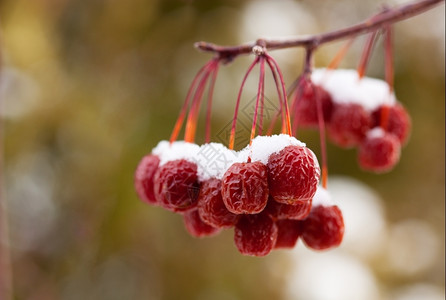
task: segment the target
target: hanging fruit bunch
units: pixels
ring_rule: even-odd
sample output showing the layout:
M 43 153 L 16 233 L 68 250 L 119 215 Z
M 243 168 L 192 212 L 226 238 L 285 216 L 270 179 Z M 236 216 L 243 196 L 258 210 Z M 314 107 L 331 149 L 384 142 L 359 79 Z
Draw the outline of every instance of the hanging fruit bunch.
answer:
M 344 232 L 343 214 L 331 199 L 327 185 L 328 174 L 325 135 L 336 145 L 343 148 L 358 147 L 358 164 L 365 170 L 378 173 L 390 171 L 399 160 L 401 146 L 407 142 L 410 130 L 410 117 L 401 103 L 397 101 L 393 89 L 392 33 L 390 24 L 418 13 L 442 1 L 426 0 L 393 9 L 387 9 L 364 22 L 345 29 L 311 37 L 285 41 L 258 40 L 255 44 L 227 47 L 204 43 L 196 43 L 197 48 L 214 53 L 215 57 L 199 70 L 192 82 L 169 141 L 162 141 L 140 161 L 135 174 L 135 188 L 140 198 L 151 205 L 159 206 L 182 216 L 187 230 L 194 237 L 214 236 L 224 229 L 234 228 L 234 245 L 244 255 L 265 256 L 274 249 L 293 248 L 299 238 L 311 249 L 324 250 L 340 245 Z M 220 66 L 228 64 L 241 54 L 254 54 L 254 59 L 243 78 L 237 98 L 228 146 L 211 141 L 211 117 L 213 92 Z M 259 79 L 249 143 L 242 150 L 234 151 L 234 145 L 238 112 L 246 80 L 257 65 L 259 70 Z M 304 70 L 287 94 L 282 71 L 267 50 L 301 46 L 306 49 Z M 367 64 L 375 42 L 381 32 L 384 37 L 385 53 L 385 81 L 364 76 Z M 346 37 L 351 38 L 326 69 L 313 69 L 313 54 L 321 44 Z M 357 70 L 338 70 L 337 66 L 356 36 L 364 33 L 370 33 Z M 279 109 L 264 134 L 265 74 L 269 70 L 274 81 Z M 298 126 L 319 130 L 321 149 L 321 168 L 314 152 L 296 138 Z M 195 143 L 198 115 L 207 89 L 205 143 L 201 145 Z M 184 140 L 176 140 L 185 121 Z M 276 120 L 281 120 L 280 132 L 274 132 Z

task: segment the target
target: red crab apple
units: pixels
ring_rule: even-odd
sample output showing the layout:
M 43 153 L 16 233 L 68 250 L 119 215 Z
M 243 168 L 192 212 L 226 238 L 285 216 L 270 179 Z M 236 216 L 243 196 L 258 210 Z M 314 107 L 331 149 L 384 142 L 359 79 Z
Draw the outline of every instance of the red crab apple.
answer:
M 312 204 L 311 199 L 306 201 L 298 201 L 292 204 L 293 205 L 280 203 L 276 201 L 271 197 L 270 198 L 264 212 L 268 213 L 274 220 L 292 219 L 295 220 L 301 220 L 307 217 L 311 210 Z
M 328 123 L 330 120 L 333 108 L 333 103 L 329 94 L 321 87 L 308 80 L 306 80 L 301 84 L 302 88 L 296 91 L 296 96 L 295 101 L 297 101 L 295 115 L 298 119 L 298 124 L 307 127 L 314 128 L 318 128 L 319 123 L 318 114 L 318 108 L 317 101 L 320 101 L 322 106 L 322 112 L 323 118 L 325 123 Z
M 401 147 L 398 139 L 395 135 L 385 132 L 380 128 L 374 128 L 371 132 L 359 147 L 358 156 L 359 165 L 365 170 L 373 171 L 379 173 L 389 171 L 394 167 L 399 160 L 400 156 L 400 149 Z
M 160 160 L 157 155 L 150 154 L 143 157 L 139 163 L 135 172 L 134 181 L 135 189 L 140 199 L 141 199 L 148 203 L 155 205 L 158 204 L 154 192 L 154 176 L 157 169 L 159 165 Z
M 365 137 L 367 132 L 371 126 L 371 118 L 369 113 L 359 104 L 336 104 L 333 110 L 332 116 L 327 128 L 328 132 L 328 135 L 334 144 L 344 148 L 350 148 L 359 145 Z
M 212 178 L 203 182 L 201 186 L 200 191 L 198 198 L 198 211 L 201 218 L 204 222 L 212 226 L 222 228 L 229 228 L 234 226 L 240 216 L 232 213 L 227 209 L 223 201 L 221 194 L 221 180 L 216 178 Z
M 405 108 L 399 103 L 391 106 L 381 106 L 372 113 L 372 127 L 377 127 L 381 125 L 381 118 L 383 115 L 383 109 L 385 114 L 387 114 L 387 124 L 385 124 L 385 130 L 390 133 L 394 134 L 399 140 L 400 144 L 403 145 L 407 142 L 409 135 L 410 131 L 411 123 L 410 117 Z
M 270 194 L 275 201 L 286 204 L 295 204 L 299 201 L 308 201 L 312 199 L 316 191 L 320 176 L 320 169 L 315 155 L 311 150 L 302 146 L 293 145 L 283 148 L 281 151 L 271 154 L 268 160 L 268 179 Z
M 270 253 L 276 243 L 278 231 L 276 224 L 268 215 L 264 213 L 249 215 L 242 215 L 235 227 L 234 236 L 235 245 L 242 254 L 252 256 L 264 256 Z
M 259 161 L 254 162 L 236 163 L 230 166 L 223 176 L 221 191 L 223 201 L 227 209 L 234 214 L 255 214 L 261 212 L 267 204 L 268 196 L 268 192 L 267 169 L 265 165 Z
M 275 246 L 274 247 L 275 249 L 284 248 L 292 248 L 295 246 L 300 235 L 300 222 L 296 220 L 290 220 L 286 219 L 284 220 L 280 220 L 276 221 L 276 225 L 278 229 L 278 234 Z
M 190 234 L 195 237 L 206 237 L 215 235 L 219 233 L 220 229 L 209 225 L 207 224 L 201 219 L 197 209 L 194 209 L 184 213 L 183 218 L 185 226 L 185 227 Z
M 183 159 L 167 161 L 166 163 L 160 166 L 155 174 L 154 181 L 154 188 L 155 196 L 158 202 L 163 207 L 174 212 L 183 212 L 193 208 L 196 206 L 197 199 L 199 190 L 199 186 L 197 174 L 197 165 L 194 163 Z
M 339 208 L 335 205 L 331 205 L 327 206 L 323 205 L 318 205 L 313 207 L 308 217 L 301 222 L 301 237 L 304 243 L 310 248 L 317 250 L 323 250 L 338 246 L 342 242 L 344 231 L 344 223 L 342 214 Z

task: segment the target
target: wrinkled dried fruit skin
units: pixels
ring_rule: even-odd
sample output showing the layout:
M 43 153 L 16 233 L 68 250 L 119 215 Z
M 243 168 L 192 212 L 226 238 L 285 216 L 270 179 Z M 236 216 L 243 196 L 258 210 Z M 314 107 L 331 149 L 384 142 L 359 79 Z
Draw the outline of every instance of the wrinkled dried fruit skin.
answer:
M 411 125 L 411 120 L 409 115 L 406 110 L 401 104 L 398 103 L 394 105 L 385 107 L 383 106 L 380 107 L 372 113 L 372 127 L 377 127 L 381 125 L 381 117 L 383 109 L 387 109 L 387 122 L 385 130 L 390 133 L 394 134 L 398 138 L 401 145 L 404 145 L 407 141 L 410 133 Z
M 278 229 L 278 234 L 276 243 L 274 249 L 284 248 L 292 248 L 295 246 L 300 235 L 300 222 L 296 220 L 290 220 L 284 219 L 286 220 L 280 220 L 276 221 L 276 225 Z
M 212 226 L 220 228 L 229 228 L 234 226 L 237 222 L 240 216 L 232 213 L 228 211 L 223 201 L 221 194 L 221 180 L 214 178 L 209 179 L 209 180 L 202 182 L 198 199 L 198 211 L 201 218 L 204 222 Z
M 197 174 L 197 164 L 181 159 L 170 161 L 159 167 L 154 178 L 154 190 L 158 203 L 168 210 L 176 212 L 184 212 L 195 207 L 196 206 L 199 190 L 199 186 Z
M 261 213 L 260 214 L 250 215 L 242 215 L 236 225 L 234 231 L 234 238 L 235 244 L 241 254 L 252 256 L 264 256 L 270 253 L 276 243 L 278 231 L 276 224 L 267 214 Z
M 288 204 L 295 204 L 299 201 L 307 201 L 313 198 L 316 191 L 320 176 L 320 171 L 319 166 L 315 157 L 311 150 L 305 147 L 297 146 L 288 146 L 278 152 L 271 154 L 268 161 L 268 179 L 270 194 L 277 202 Z
M 321 87 L 315 84 L 310 81 L 306 80 L 302 87 L 302 90 L 297 90 L 296 93 L 302 93 L 300 98 L 298 100 L 297 107 L 294 115 L 298 118 L 298 124 L 307 127 L 314 128 L 318 128 L 318 118 L 317 101 L 321 101 L 322 107 L 322 111 L 324 122 L 327 123 L 330 121 L 333 109 L 333 103 L 330 95 Z
M 134 183 L 135 189 L 140 199 L 153 205 L 157 205 L 157 201 L 154 192 L 154 176 L 156 172 L 159 165 L 160 160 L 157 155 L 150 154 L 143 157 L 139 163 L 135 172 Z
M 359 145 L 365 137 L 367 132 L 371 126 L 371 115 L 363 107 L 357 104 L 336 104 L 333 110 L 333 113 L 330 122 L 327 127 L 329 136 L 333 143 L 344 148 L 350 148 Z
M 200 217 L 197 209 L 194 209 L 184 213 L 183 218 L 185 226 L 185 227 L 190 234 L 195 237 L 206 237 L 213 236 L 219 233 L 220 229 L 209 225 L 204 222 L 203 221 Z
M 311 210 L 312 204 L 312 200 L 302 201 L 297 201 L 292 205 L 280 203 L 276 201 L 271 197 L 268 201 L 267 207 L 265 208 L 265 212 L 269 214 L 274 220 L 281 220 L 285 219 L 300 220 L 305 219 L 309 214 Z
M 260 212 L 266 207 L 268 197 L 267 167 L 258 161 L 257 162 L 235 163 L 226 171 L 222 179 L 222 186 L 221 191 L 224 204 L 229 211 L 235 214 L 255 214 Z
M 377 172 L 377 173 L 390 171 L 397 163 L 400 157 L 400 146 L 398 138 L 392 134 L 387 133 L 383 136 L 379 137 L 366 138 L 360 146 L 358 153 L 358 160 L 359 164 L 362 169 Z
M 339 246 L 342 241 L 344 232 L 344 223 L 342 214 L 340 210 L 337 206 L 329 206 L 317 205 L 319 206 L 313 207 L 309 215 L 305 220 L 301 221 L 301 238 L 308 247 L 317 250 L 323 250 L 338 246 Z

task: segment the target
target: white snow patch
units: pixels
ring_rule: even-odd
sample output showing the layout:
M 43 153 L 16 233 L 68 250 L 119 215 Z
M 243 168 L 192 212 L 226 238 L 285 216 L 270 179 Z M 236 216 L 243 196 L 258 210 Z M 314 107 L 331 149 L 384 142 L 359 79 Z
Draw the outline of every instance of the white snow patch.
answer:
M 201 145 L 196 157 L 195 156 L 194 161 L 197 165 L 197 170 L 198 176 L 200 181 L 204 181 L 212 178 L 216 178 L 221 179 L 223 175 L 226 171 L 233 163 L 238 162 L 243 162 L 247 160 L 247 156 L 242 155 L 242 153 L 231 150 L 227 148 L 222 144 L 218 143 L 210 143 Z
M 367 138 L 370 139 L 379 138 L 384 136 L 385 135 L 385 131 L 380 127 L 375 127 L 367 132 Z
M 288 146 L 293 145 L 305 147 L 305 143 L 300 142 L 299 140 L 286 134 L 279 134 L 281 135 L 263 136 L 258 136 L 252 140 L 251 149 L 251 161 L 260 161 L 266 165 L 271 154 L 276 153 Z
M 165 150 L 169 147 L 169 141 L 163 140 L 161 141 L 160 141 L 156 147 L 152 149 L 152 154 L 156 155 L 160 157 Z
M 160 158 L 160 167 L 169 161 L 184 159 L 188 161 L 194 162 L 194 158 L 195 158 L 200 148 L 197 144 L 181 141 L 177 141 L 170 143 L 166 141 L 161 141 L 152 153 L 157 154 Z M 167 142 L 166 146 L 163 142 Z
M 320 186 L 318 186 L 315 194 L 312 201 L 312 206 L 315 207 L 321 205 L 328 207 L 326 206 L 331 206 L 335 205 L 329 192 L 324 188 Z
M 335 70 L 319 69 L 315 69 L 312 73 L 311 79 L 316 84 L 324 88 L 331 96 L 334 102 L 347 104 L 351 103 L 358 104 L 364 107 L 365 110 L 372 111 L 376 109 L 381 105 L 386 104 L 391 105 L 396 102 L 395 94 L 390 92 L 388 84 L 383 80 L 367 77 L 360 79 L 356 70 L 342 69 Z
M 229 167 L 234 163 L 247 162 L 250 156 L 252 162 L 259 161 L 266 165 L 271 154 L 279 152 L 284 148 L 291 145 L 305 147 L 305 143 L 301 142 L 295 138 L 285 134 L 266 136 L 258 136 L 252 140 L 252 144 L 239 151 L 230 150 L 225 145 L 218 143 L 211 143 L 199 145 L 182 141 L 176 141 L 172 143 L 168 141 L 162 141 L 152 150 L 152 154 L 158 155 L 160 159 L 160 166 L 172 160 L 184 159 L 193 162 L 197 164 L 197 174 L 200 181 L 204 181 L 213 178 L 221 179 Z M 309 149 L 314 156 L 315 164 L 319 165 L 316 157 L 313 152 Z

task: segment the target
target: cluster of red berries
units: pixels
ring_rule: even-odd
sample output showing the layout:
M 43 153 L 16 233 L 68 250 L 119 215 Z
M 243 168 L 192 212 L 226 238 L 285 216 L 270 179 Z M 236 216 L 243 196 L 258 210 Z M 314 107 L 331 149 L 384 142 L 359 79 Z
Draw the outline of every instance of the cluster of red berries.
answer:
M 252 140 L 251 145 L 238 152 L 230 150 L 220 144 L 213 143 L 200 146 L 191 143 L 179 142 L 163 142 L 140 161 L 135 174 L 135 187 L 140 198 L 149 203 L 183 215 L 186 229 L 194 237 L 212 236 L 227 228 L 234 228 L 234 239 L 236 247 L 243 255 L 263 256 L 278 248 L 293 248 L 300 236 L 308 247 L 320 250 L 338 246 L 342 240 L 344 227 L 341 211 L 333 204 L 322 200 L 327 192 L 318 186 L 320 175 L 320 168 L 316 157 L 311 150 L 294 138 L 287 135 L 259 136 Z M 225 156 L 226 164 L 215 171 L 216 164 L 201 160 L 200 154 L 206 153 L 209 159 L 209 149 L 214 149 L 213 157 Z
M 299 125 L 310 128 L 319 127 L 317 110 L 318 100 L 322 110 L 323 120 L 327 127 L 328 136 L 333 143 L 343 148 L 358 147 L 358 163 L 365 170 L 379 172 L 390 171 L 399 160 L 401 145 L 405 144 L 408 138 L 410 130 L 410 118 L 404 107 L 399 103 L 395 101 L 395 96 L 389 90 L 388 84 L 381 80 L 364 77 L 360 79 L 356 70 L 315 70 L 310 78 L 303 79 L 296 94 L 296 99 L 294 109 L 294 115 Z

